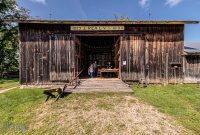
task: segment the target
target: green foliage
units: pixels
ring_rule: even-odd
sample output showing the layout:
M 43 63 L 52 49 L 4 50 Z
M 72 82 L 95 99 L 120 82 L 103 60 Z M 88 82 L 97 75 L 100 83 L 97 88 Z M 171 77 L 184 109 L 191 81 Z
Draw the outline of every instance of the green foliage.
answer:
M 200 88 L 197 88 L 197 85 L 187 84 L 183 84 L 185 85 L 178 85 L 158 86 L 150 86 L 146 88 L 141 88 L 135 87 L 133 86 L 136 95 L 145 101 L 146 101 L 158 108 L 161 112 L 167 113 L 172 116 L 176 118 L 180 123 L 187 128 L 196 132 L 196 133 L 200 133 Z
M 2 72 L 7 71 L 14 70 L 18 68 L 19 53 L 18 52 L 18 26 L 14 23 L 9 23 L 4 20 L 9 19 L 26 19 L 30 16 L 28 16 L 29 11 L 24 8 L 20 7 L 18 7 L 15 0 L 0 0 L 0 74 L 2 74 Z
M 0 0 L 0 20 L 7 19 L 25 19 L 29 18 L 28 14 L 29 12 L 30 11 L 22 7 L 20 7 L 16 4 L 16 0 Z

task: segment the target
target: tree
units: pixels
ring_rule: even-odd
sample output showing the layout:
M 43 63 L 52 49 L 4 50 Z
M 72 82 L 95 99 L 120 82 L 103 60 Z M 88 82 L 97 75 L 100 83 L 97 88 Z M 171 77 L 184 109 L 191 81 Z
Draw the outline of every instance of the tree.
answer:
M 29 18 L 29 12 L 27 9 L 20 7 L 18 7 L 15 0 L 0 0 L 0 74 L 1 76 L 4 71 L 8 71 L 13 70 L 18 68 L 18 27 L 16 23 L 9 22 L 5 22 L 4 20 L 9 19 L 25 19 Z

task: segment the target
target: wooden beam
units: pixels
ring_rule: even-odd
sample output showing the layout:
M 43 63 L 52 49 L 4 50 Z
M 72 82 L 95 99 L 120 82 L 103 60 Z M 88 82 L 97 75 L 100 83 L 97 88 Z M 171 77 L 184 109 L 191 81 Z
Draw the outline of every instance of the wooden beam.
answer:
M 2 21 L 6 22 L 10 22 L 25 23 L 35 23 L 52 24 L 86 24 L 84 25 L 89 24 L 198 24 L 199 22 L 200 21 L 183 20 L 145 20 L 129 21 L 118 21 L 110 20 L 104 21 L 106 20 L 102 21 L 92 20 L 93 21 L 81 20 L 83 21 L 79 20 L 75 21 L 76 20 L 22 20 L 10 19 L 6 19 Z

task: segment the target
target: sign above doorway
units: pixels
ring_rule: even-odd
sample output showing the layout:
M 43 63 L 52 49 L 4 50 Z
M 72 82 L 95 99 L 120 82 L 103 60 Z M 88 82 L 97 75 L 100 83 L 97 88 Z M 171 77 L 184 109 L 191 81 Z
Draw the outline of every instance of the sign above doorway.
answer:
M 70 30 L 73 31 L 123 31 L 125 29 L 124 26 L 70 26 Z

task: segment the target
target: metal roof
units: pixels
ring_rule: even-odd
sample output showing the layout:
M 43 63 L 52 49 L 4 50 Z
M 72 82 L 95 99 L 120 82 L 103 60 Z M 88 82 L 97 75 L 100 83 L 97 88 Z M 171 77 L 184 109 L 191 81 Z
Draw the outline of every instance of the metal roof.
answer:
M 185 46 L 198 49 L 199 51 L 200 49 L 200 42 L 185 42 Z
M 185 55 L 199 55 L 200 54 L 200 50 L 199 49 L 186 46 L 184 46 L 184 49 Z
M 18 20 L 9 19 L 5 20 L 2 21 L 6 22 L 10 22 L 25 23 L 25 24 L 27 23 L 31 23 L 48 24 L 89 24 L 87 25 L 94 24 L 111 24 L 115 25 L 113 24 L 120 25 L 125 24 L 129 25 L 134 24 L 198 24 L 199 22 L 200 21 L 183 20 L 144 20 L 128 21 L 122 21 L 106 20 Z

